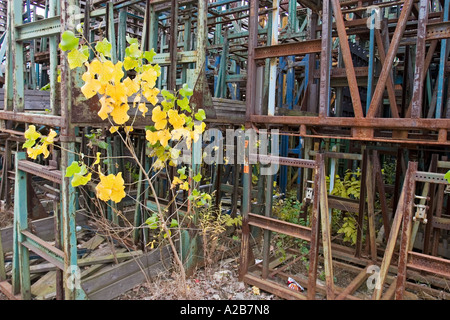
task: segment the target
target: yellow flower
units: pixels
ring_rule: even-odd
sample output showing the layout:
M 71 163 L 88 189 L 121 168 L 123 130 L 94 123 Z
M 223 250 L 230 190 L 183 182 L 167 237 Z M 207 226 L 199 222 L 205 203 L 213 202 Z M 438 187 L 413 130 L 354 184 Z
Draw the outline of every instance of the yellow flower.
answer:
M 158 103 L 159 102 L 158 97 L 157 97 L 160 91 L 156 88 L 151 88 L 147 85 L 143 84 L 142 89 L 143 89 L 142 93 L 147 100 L 154 106 L 156 106 Z
M 128 111 L 130 108 L 128 104 L 124 103 L 125 104 L 118 105 L 116 104 L 112 112 L 111 111 L 111 116 L 112 116 L 115 123 L 121 125 L 127 122 L 130 118 L 128 114 Z
M 185 119 L 177 113 L 179 112 L 177 111 L 172 109 L 168 111 L 169 123 L 172 124 L 172 125 L 175 130 L 179 129 L 183 127 L 185 123 Z
M 153 132 L 149 130 L 147 130 L 146 133 L 146 140 L 150 142 L 151 145 L 155 145 L 158 141 L 158 132 Z
M 27 151 L 28 157 L 32 158 L 30 159 L 36 159 L 41 153 L 42 155 L 42 151 L 41 148 L 28 148 Z
M 155 107 L 152 112 L 152 120 L 155 124 L 155 128 L 158 130 L 160 130 L 165 129 L 165 128 L 167 124 L 167 113 L 163 111 L 162 111 L 160 107 Z
M 108 114 L 112 112 L 113 110 L 113 108 L 112 103 L 113 103 L 112 99 L 108 98 L 105 97 L 107 96 L 103 96 L 100 100 L 101 106 L 101 108 L 98 114 L 102 120 L 106 120 L 108 118 Z
M 33 141 L 39 138 L 42 135 L 38 132 L 36 132 L 36 127 L 34 125 L 30 125 L 28 129 L 25 133 L 25 138 L 28 140 L 33 140 Z
M 124 86 L 125 86 L 126 94 L 127 96 L 131 96 L 136 93 L 140 90 L 140 88 L 139 84 L 135 81 L 131 80 L 128 76 L 123 82 Z
M 144 118 L 147 112 L 148 112 L 148 108 L 147 108 L 145 103 L 140 103 L 138 106 L 139 111 L 141 111 L 143 116 Z
M 112 126 L 109 130 L 111 134 L 112 134 L 118 131 L 119 127 L 120 126 Z
M 172 182 L 171 189 L 175 188 L 178 184 L 181 184 L 185 182 L 179 179 L 179 178 L 175 176 Z
M 163 147 L 166 147 L 168 144 L 168 142 L 172 137 L 169 131 L 170 130 L 165 129 L 165 130 L 158 131 L 158 136 L 160 143 Z
M 124 181 L 122 177 L 122 173 L 121 172 L 116 175 L 111 174 L 107 176 L 100 174 L 100 183 L 96 187 L 96 192 L 98 198 L 104 201 L 108 201 L 110 200 L 116 203 L 118 203 L 126 196 L 124 184 Z

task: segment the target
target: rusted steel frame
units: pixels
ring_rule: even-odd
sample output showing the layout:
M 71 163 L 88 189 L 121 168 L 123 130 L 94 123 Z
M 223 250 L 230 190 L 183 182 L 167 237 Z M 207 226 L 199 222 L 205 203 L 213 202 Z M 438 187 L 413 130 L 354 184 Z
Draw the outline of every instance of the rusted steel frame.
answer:
M 390 223 L 388 213 L 388 206 L 386 200 L 386 196 L 381 167 L 377 151 L 373 149 L 373 168 L 375 175 L 376 182 L 377 188 L 379 193 L 380 203 L 382 214 L 384 230 L 386 239 L 390 232 Z
M 363 226 L 365 213 L 366 203 L 365 198 L 366 200 L 366 184 L 367 166 L 368 150 L 364 147 L 363 154 L 361 172 L 361 178 L 360 193 L 359 206 L 357 222 L 358 223 L 357 228 L 357 237 L 355 251 L 355 256 L 359 258 L 361 255 L 363 235 Z
M 450 38 L 450 21 L 442 21 L 440 22 L 436 22 L 427 24 L 426 27 L 426 39 L 427 41 L 434 40 L 439 40 L 446 39 Z
M 251 167 L 249 159 L 249 141 L 247 138 L 245 141 L 245 149 L 243 169 L 243 195 L 241 204 L 242 226 L 241 252 L 240 256 L 241 260 L 239 275 L 240 282 L 242 281 L 247 273 L 250 261 L 250 257 L 252 254 L 250 244 L 250 225 L 249 223 L 252 199 L 251 192 L 251 180 L 252 182 L 251 173 Z M 234 167 L 237 167 L 236 163 Z
M 375 137 L 367 135 L 357 134 L 353 135 L 355 136 L 337 135 L 315 134 L 314 132 L 310 134 L 303 134 L 300 136 L 309 138 L 336 139 L 351 140 L 362 141 L 379 142 L 395 144 L 396 143 L 400 144 L 417 145 L 429 145 L 427 146 L 434 145 L 450 145 L 450 141 L 446 140 L 441 140 L 435 139 L 437 140 L 425 139 L 415 139 L 410 137 L 402 139 L 401 138 L 395 139 L 397 138 L 386 138 L 375 136 Z
M 315 53 L 320 53 L 322 49 L 321 42 L 320 38 L 317 40 L 308 40 L 302 41 L 283 44 L 271 45 L 273 46 L 256 47 L 254 51 L 254 60 L 260 60 L 268 58 L 273 58 L 293 55 L 297 56 Z
M 313 117 L 307 116 L 303 117 L 299 116 L 272 116 L 253 115 L 250 120 L 255 123 L 266 123 L 274 125 L 297 125 L 320 126 L 358 127 L 363 128 L 386 129 L 400 129 L 419 130 L 417 129 L 434 130 L 445 129 L 450 130 L 450 123 L 449 119 L 428 119 L 424 118 L 414 119 L 378 118 L 369 119 L 367 118 L 362 118 L 357 121 L 353 118 L 349 117 Z
M 375 184 L 373 155 L 366 154 L 368 155 L 367 160 L 366 181 L 368 216 L 368 233 L 366 241 L 370 244 L 370 256 L 373 262 L 377 262 L 377 248 L 376 243 L 375 220 Z
M 330 78 L 333 79 L 346 79 L 347 77 L 347 73 L 346 68 L 332 68 L 330 72 Z M 368 67 L 355 67 L 354 69 L 356 77 L 359 78 L 367 78 L 368 74 Z M 313 74 L 315 79 L 320 79 L 321 77 L 320 70 L 318 69 L 313 70 Z
M 358 86 L 358 84 L 355 73 L 349 45 L 348 40 L 347 33 L 345 28 L 344 21 L 340 5 L 338 0 L 331 0 L 332 5 L 336 21 L 336 25 L 339 37 L 340 45 L 345 66 L 347 73 L 348 82 L 351 95 L 354 112 L 356 118 L 360 118 L 364 117 Z
M 256 286 L 261 289 L 272 293 L 278 296 L 288 300 L 305 300 L 308 298 L 304 294 L 295 291 L 289 288 L 280 286 L 280 284 L 273 281 L 261 279 L 260 277 L 252 274 L 246 274 L 243 280 L 248 284 Z
M 450 279 L 450 260 L 442 258 L 424 254 L 411 251 L 408 251 L 408 258 L 407 267 L 421 271 L 424 271 L 433 274 L 445 277 Z
M 51 127 L 57 127 L 61 126 L 62 121 L 61 117 L 58 116 L 44 115 L 28 113 L 21 112 L 5 111 L 1 110 L 0 113 L 0 120 L 10 120 L 18 122 L 39 124 Z
M 398 20 L 395 31 L 392 37 L 392 40 L 385 58 L 386 59 L 381 71 L 372 99 L 367 116 L 367 118 L 374 118 L 378 111 L 378 109 L 382 99 L 387 79 L 392 68 L 394 60 L 396 54 L 407 23 L 409 17 L 413 6 L 414 0 L 405 0 L 405 2 Z
M 307 241 L 311 241 L 311 229 L 297 224 L 291 223 L 274 218 L 264 216 L 252 213 L 248 213 L 248 224 L 265 230 L 269 230 L 280 233 L 288 235 L 293 237 Z
M 360 272 L 344 290 L 337 296 L 335 300 L 342 300 L 346 299 L 348 295 L 350 295 L 356 291 L 370 275 L 368 272 L 368 267 L 366 267 Z
M 323 154 L 318 154 L 316 158 L 318 162 L 324 164 L 319 167 L 319 172 L 320 196 L 319 200 L 320 204 L 320 215 L 322 235 L 322 239 L 324 262 L 324 266 L 326 281 L 326 290 L 327 300 L 333 300 L 335 296 L 334 280 L 332 259 L 331 238 L 331 224 L 328 206 L 326 183 L 326 178 L 324 162 L 323 158 Z
M 169 90 L 176 90 L 177 63 L 177 46 L 178 36 L 177 38 L 178 32 L 178 7 L 177 0 L 171 0 L 171 9 L 170 16 L 171 20 L 169 33 L 170 33 L 169 45 L 170 57 L 170 65 L 168 77 L 168 86 Z
M 419 182 L 429 182 L 444 185 L 448 184 L 447 178 L 446 180 L 443 173 L 424 172 L 418 171 L 415 174 L 415 180 Z
M 250 163 L 255 163 L 260 162 L 266 164 L 273 164 L 273 163 L 281 165 L 297 167 L 308 168 L 314 169 L 316 165 L 316 161 L 312 160 L 299 159 L 297 158 L 282 157 L 267 155 L 259 155 L 251 154 L 249 158 L 250 159 Z
M 442 214 L 443 209 L 444 193 L 444 185 L 439 185 L 438 187 L 437 194 L 438 200 L 437 200 L 435 217 L 434 215 L 435 220 L 440 218 Z M 433 255 L 437 255 L 438 251 L 439 239 L 440 233 L 440 229 L 434 227 L 433 232 L 433 241 L 431 249 L 431 254 Z
M 412 230 L 410 245 L 408 249 L 408 250 L 412 250 L 413 248 L 416 237 L 419 227 L 422 222 L 421 220 L 416 220 L 413 225 Z M 423 187 L 421 196 L 424 197 L 430 197 L 430 193 L 431 189 L 434 189 L 436 185 L 434 184 L 430 185 L 430 182 L 425 182 Z M 437 159 L 436 155 L 433 155 L 432 160 L 429 167 L 429 172 L 436 172 L 437 166 Z M 421 205 L 425 205 L 427 200 L 425 198 L 421 198 L 419 204 Z M 430 216 L 432 212 L 428 208 L 428 212 L 427 215 Z M 431 221 L 431 219 L 428 219 L 428 221 L 427 226 Z M 431 198 L 429 203 L 432 203 L 433 201 Z M 424 253 L 425 251 L 425 245 L 423 251 Z
M 18 169 L 23 171 L 43 178 L 56 183 L 61 184 L 62 180 L 62 175 L 61 171 L 57 170 L 49 170 L 49 168 L 30 161 L 24 160 L 20 160 L 18 163 Z
M 428 16 L 428 0 L 420 0 L 420 4 L 418 22 L 417 32 L 416 55 L 415 68 L 413 86 L 411 118 L 417 118 L 421 117 L 423 96 L 423 92 L 424 78 L 422 78 L 422 74 L 424 74 L 425 61 L 426 39 L 426 32 Z
M 389 286 L 389 287 L 386 291 L 384 295 L 382 296 L 380 300 L 392 300 L 393 296 L 394 297 L 396 285 L 397 283 L 397 278 L 395 278 Z
M 273 175 L 266 175 L 265 178 L 265 200 L 264 213 L 266 218 L 271 218 L 272 209 L 273 189 Z M 272 235 L 271 230 L 265 229 L 264 232 L 263 256 L 263 268 L 262 275 L 265 280 L 268 276 L 269 268 L 270 244 Z M 259 178 L 260 179 L 264 178 L 261 175 Z M 261 187 L 262 189 L 262 184 Z
M 380 300 L 383 292 L 383 285 L 387 276 L 388 272 L 390 266 L 401 225 L 405 208 L 406 199 L 406 195 L 411 193 L 412 184 L 414 183 L 413 174 L 413 170 L 417 169 L 417 163 L 415 163 L 415 168 L 414 167 L 414 163 L 410 163 L 410 164 L 406 173 L 404 182 L 401 194 L 399 198 L 398 204 L 393 221 L 390 232 L 382 262 L 380 269 L 378 285 L 374 290 L 372 299 L 376 300 Z
M 427 216 L 428 222 L 425 227 L 424 243 L 423 252 L 425 254 L 430 254 L 430 237 L 433 230 L 434 216 L 434 212 L 436 208 L 438 198 L 434 195 L 436 195 L 436 184 L 431 184 L 429 195 L 430 199 L 430 203 L 431 203 L 429 212 Z M 438 166 L 439 154 L 433 154 L 432 156 L 431 163 L 430 167 L 432 172 L 436 172 L 438 170 Z
M 405 182 L 408 189 L 405 195 L 405 199 L 403 211 L 404 211 L 403 218 L 400 247 L 396 289 L 395 298 L 397 300 L 403 300 L 406 280 L 406 271 L 408 254 L 409 244 L 411 240 L 412 223 L 413 207 L 414 197 L 416 186 L 416 182 L 414 178 L 414 174 L 412 174 Z M 409 162 L 409 168 L 411 168 L 410 172 L 415 173 L 417 170 L 418 165 L 417 162 Z
M 258 32 L 259 18 L 258 14 L 259 6 L 259 0 L 255 0 L 250 2 L 250 7 L 248 23 L 249 23 L 248 30 L 249 30 L 248 47 L 247 74 L 246 99 L 246 117 L 245 115 L 246 122 L 251 122 L 251 116 L 255 114 L 256 92 L 256 72 L 255 49 L 257 47 L 258 39 Z
M 320 216 L 319 204 L 320 194 L 320 178 L 319 171 L 321 166 L 324 166 L 324 160 L 320 153 L 316 159 L 316 164 L 313 172 L 314 176 L 313 201 L 310 220 L 311 224 L 310 249 L 309 263 L 307 293 L 308 300 L 315 300 L 316 291 L 317 273 L 319 257 L 319 248 L 320 244 L 319 240 Z
M 309 54 L 308 59 L 308 67 L 309 69 L 307 82 L 307 86 L 304 97 L 302 101 L 301 108 L 302 111 L 310 111 L 316 107 L 313 103 L 313 87 L 315 87 L 314 82 L 313 84 L 314 78 L 313 80 L 314 75 L 311 71 L 315 69 L 316 58 L 316 54 Z M 312 40 L 316 39 L 316 33 L 318 18 L 318 13 L 312 12 L 310 16 L 310 20 L 308 26 L 308 40 Z
M 331 50 L 331 41 L 332 43 L 331 28 L 332 16 L 330 0 L 324 0 L 322 10 L 322 27 L 321 42 L 322 50 L 320 58 L 320 77 L 319 100 L 319 117 L 327 117 L 330 105 L 329 92 L 330 88 Z
M 389 72 L 389 76 L 386 83 L 386 88 L 387 88 L 390 105 L 391 110 L 392 114 L 392 117 L 396 118 L 400 117 L 397 104 L 396 101 L 395 90 L 393 81 L 392 74 L 393 73 Z M 378 51 L 381 63 L 382 65 L 383 63 L 384 65 L 386 56 L 384 47 L 383 42 L 380 31 L 377 29 L 375 29 L 375 37 L 377 46 L 379 50 Z
M 428 70 L 437 46 L 438 41 L 437 40 L 433 40 L 430 45 L 429 50 L 428 48 L 426 59 L 425 57 L 424 67 L 422 71 L 422 84 L 424 80 L 427 72 L 427 70 Z M 412 101 L 412 99 L 409 103 L 408 108 L 406 111 L 405 117 L 407 118 L 411 117 Z

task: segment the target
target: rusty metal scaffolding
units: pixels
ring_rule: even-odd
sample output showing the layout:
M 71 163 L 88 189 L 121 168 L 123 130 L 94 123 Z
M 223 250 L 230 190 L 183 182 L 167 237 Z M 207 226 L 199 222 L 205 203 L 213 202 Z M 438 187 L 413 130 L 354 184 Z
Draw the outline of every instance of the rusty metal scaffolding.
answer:
M 450 227 L 450 207 L 444 174 L 449 169 L 448 154 L 450 121 L 449 0 L 360 1 L 354 0 L 239 0 L 55 1 L 26 1 L 9 1 L 8 23 L 0 53 L 7 47 L 3 109 L 0 113 L 3 163 L 0 198 L 18 211 L 25 210 L 32 219 L 45 217 L 39 205 L 28 205 L 28 210 L 16 202 L 26 192 L 34 199 L 33 186 L 17 183 L 17 175 L 32 174 L 60 185 L 61 226 L 64 236 L 57 248 L 48 247 L 27 230 L 27 223 L 21 220 L 17 250 L 35 249 L 64 270 L 76 263 L 74 232 L 75 192 L 62 174 L 73 156 L 65 151 L 50 160 L 36 163 L 20 158 L 13 159 L 27 124 L 36 124 L 60 130 L 63 150 L 80 150 L 87 155 L 98 150 L 84 150 L 85 136 L 92 128 L 107 128 L 98 120 L 99 99 L 84 100 L 77 87 L 79 76 L 68 72 L 65 54 L 57 51 L 60 32 L 72 27 L 68 23 L 70 5 L 80 8 L 75 17 L 84 22 L 85 37 L 91 42 L 107 37 L 113 45 L 113 59 L 123 59 L 127 36 L 138 37 L 146 50 L 155 49 L 154 61 L 163 67 L 157 87 L 172 90 L 184 83 L 195 89 L 190 105 L 206 110 L 208 127 L 222 130 L 244 126 L 257 132 L 267 129 L 280 129 L 280 157 L 265 158 L 265 162 L 275 160 L 282 166 L 275 176 L 260 176 L 255 184 L 251 175 L 258 176 L 260 165 L 252 165 L 260 156 L 248 153 L 244 166 L 218 164 L 210 168 L 217 206 L 224 205 L 226 195 L 230 194 L 230 213 L 243 216 L 240 273 L 241 280 L 288 299 L 358 299 L 356 292 L 377 267 L 379 280 L 372 299 L 404 299 L 412 289 L 449 299 L 450 293 L 444 282 L 450 278 L 450 257 L 446 250 Z M 293 188 L 304 207 L 298 216 L 309 222 L 306 226 L 284 221 L 272 213 L 273 181 L 278 182 L 282 194 Z M 355 213 L 357 235 L 353 246 L 348 245 L 332 231 L 333 210 Z M 336 180 L 347 168 L 359 172 L 360 189 L 359 200 L 331 195 Z M 309 251 L 305 254 L 291 247 L 288 260 L 280 264 L 270 249 L 277 233 L 303 240 Z M 24 298 L 29 298 L 26 280 L 26 262 L 17 257 L 11 297 L 21 291 Z M 195 236 L 186 232 L 183 259 L 190 270 L 195 267 Z M 145 123 L 137 121 L 133 133 L 138 154 L 143 155 Z M 336 269 L 344 269 L 355 275 L 344 288 L 334 283 Z M 262 262 L 255 264 L 251 238 L 262 239 Z M 102 138 L 113 147 L 104 156 L 120 154 L 121 143 L 105 133 Z M 291 267 L 302 263 L 302 258 L 308 259 L 308 270 L 301 274 L 288 274 Z M 292 291 L 285 283 L 290 276 L 305 287 L 306 292 Z M 162 180 L 157 186 L 163 205 L 172 201 Z M 65 298 L 88 298 L 82 292 L 65 288 Z M 133 212 L 136 226 L 146 219 L 145 212 L 137 207 Z M 147 239 L 145 233 L 135 232 L 132 241 L 135 245 Z M 386 164 L 393 164 L 393 181 L 386 181 Z M 117 224 L 120 218 L 109 210 L 108 217 Z M 431 286 L 423 288 L 413 281 L 427 281 Z M 149 207 L 153 204 L 147 192 L 143 197 Z M 324 283 L 317 282 L 323 264 Z M 62 75 L 61 85 L 57 84 L 58 69 Z M 51 91 L 39 91 L 48 84 Z

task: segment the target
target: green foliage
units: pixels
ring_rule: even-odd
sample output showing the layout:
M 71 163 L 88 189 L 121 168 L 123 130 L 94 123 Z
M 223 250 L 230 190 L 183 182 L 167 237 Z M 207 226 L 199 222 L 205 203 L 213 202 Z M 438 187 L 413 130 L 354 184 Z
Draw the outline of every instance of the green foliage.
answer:
M 344 234 L 344 239 L 342 239 L 346 242 L 351 242 L 352 246 L 356 244 L 357 232 L 357 223 L 356 219 L 352 216 L 350 215 L 346 217 L 344 217 L 344 223 L 340 229 L 336 232 Z

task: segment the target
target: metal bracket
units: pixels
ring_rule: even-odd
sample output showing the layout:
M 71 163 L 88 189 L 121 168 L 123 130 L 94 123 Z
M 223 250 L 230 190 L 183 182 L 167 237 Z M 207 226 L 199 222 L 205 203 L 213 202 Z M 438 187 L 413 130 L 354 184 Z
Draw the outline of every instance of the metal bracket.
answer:
M 307 202 L 313 203 L 313 201 L 314 189 L 312 187 L 308 187 L 308 184 L 314 184 L 314 181 L 311 181 L 307 180 L 307 184 L 305 196 L 304 201 Z
M 427 219 L 427 211 L 429 208 L 430 207 L 424 204 L 414 204 L 414 207 L 416 207 L 416 211 L 414 217 L 413 216 L 413 221 L 417 221 L 418 220 L 425 224 L 428 222 Z M 415 195 L 415 198 L 427 201 L 431 200 L 430 199 L 429 197 Z

